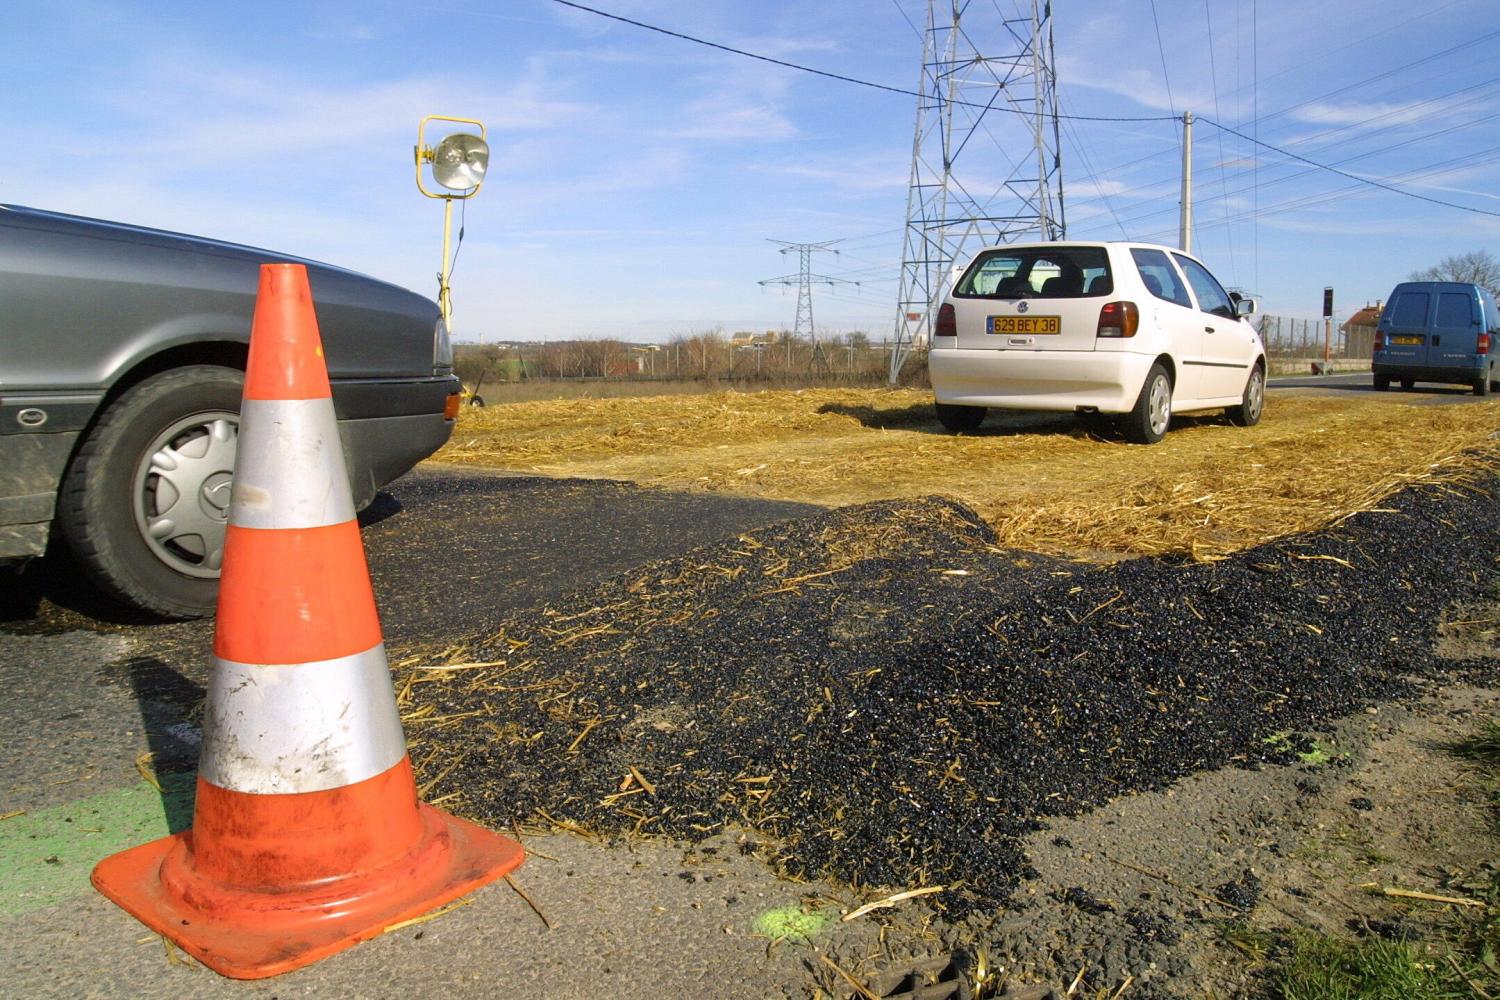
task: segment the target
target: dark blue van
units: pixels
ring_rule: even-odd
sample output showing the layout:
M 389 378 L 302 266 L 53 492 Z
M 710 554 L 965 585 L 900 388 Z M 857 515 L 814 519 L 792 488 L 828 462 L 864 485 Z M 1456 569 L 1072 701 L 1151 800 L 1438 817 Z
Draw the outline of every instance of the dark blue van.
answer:
M 1488 395 L 1497 377 L 1495 352 L 1500 348 L 1500 317 L 1493 294 L 1474 283 L 1415 281 L 1397 285 L 1383 311 L 1375 333 L 1372 366 L 1375 390 L 1387 390 L 1394 379 L 1409 390 L 1417 380 L 1470 385 L 1476 395 Z

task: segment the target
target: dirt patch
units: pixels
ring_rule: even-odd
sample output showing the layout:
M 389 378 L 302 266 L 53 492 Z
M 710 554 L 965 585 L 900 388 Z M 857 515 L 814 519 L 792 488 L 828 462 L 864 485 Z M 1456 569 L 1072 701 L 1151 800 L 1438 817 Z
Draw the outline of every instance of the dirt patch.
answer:
M 1119 798 L 1079 817 L 1052 819 L 1025 842 L 1027 855 L 1039 874 L 1005 908 L 954 933 L 979 946 L 1020 981 L 1069 984 L 1082 970 L 1084 987 L 1114 991 L 1129 977 L 1132 997 L 1258 996 L 1275 961 L 1275 942 L 1298 930 L 1342 936 L 1406 934 L 1420 941 L 1444 906 L 1378 894 L 1383 887 L 1465 895 L 1460 885 L 1497 857 L 1493 807 L 1478 776 L 1444 749 L 1500 710 L 1500 689 L 1456 686 L 1404 706 L 1388 704 L 1340 720 L 1316 736 L 1327 757 L 1319 762 L 1225 769 L 1193 776 L 1167 789 Z

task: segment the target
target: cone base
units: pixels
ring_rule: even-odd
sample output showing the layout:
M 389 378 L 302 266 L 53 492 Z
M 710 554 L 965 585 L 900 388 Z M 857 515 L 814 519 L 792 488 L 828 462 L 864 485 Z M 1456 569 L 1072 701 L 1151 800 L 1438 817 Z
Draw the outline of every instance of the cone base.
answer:
M 419 802 L 424 825 L 431 831 L 420 868 L 371 889 L 362 886 L 353 898 L 338 899 L 337 886 L 302 890 L 250 893 L 232 887 L 194 886 L 194 896 L 215 902 L 211 907 L 191 904 L 163 884 L 163 866 L 190 849 L 190 830 L 120 852 L 101 861 L 92 872 L 93 885 L 104 895 L 216 973 L 235 979 L 265 979 L 311 964 L 355 944 L 382 934 L 388 926 L 430 911 L 508 873 L 522 862 L 525 852 L 518 842 Z M 432 850 L 432 838 L 446 842 L 441 850 Z

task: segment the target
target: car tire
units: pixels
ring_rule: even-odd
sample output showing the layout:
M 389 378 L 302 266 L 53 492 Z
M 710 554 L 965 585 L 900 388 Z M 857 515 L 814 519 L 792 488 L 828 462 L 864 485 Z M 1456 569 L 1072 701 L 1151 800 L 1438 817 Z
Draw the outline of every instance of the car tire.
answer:
M 1265 377 L 1263 369 L 1258 364 L 1253 367 L 1242 395 L 1242 401 L 1240 405 L 1226 408 L 1226 413 L 1231 423 L 1243 427 L 1254 426 L 1260 421 L 1264 406 Z
M 1491 394 L 1491 384 L 1488 372 L 1485 372 L 1473 385 L 1473 392 L 1475 396 L 1486 397 Z
M 956 433 L 972 431 L 978 428 L 987 414 L 987 408 L 983 407 L 935 403 L 936 415 L 939 421 L 948 431 Z
M 1132 410 L 1121 418 L 1121 429 L 1127 440 L 1139 444 L 1155 444 L 1163 438 L 1170 424 L 1172 384 L 1165 368 L 1158 363 L 1152 366 L 1147 375 L 1137 400 Z
M 1391 378 L 1387 375 L 1375 375 L 1373 381 L 1373 387 L 1375 391 L 1388 391 L 1391 383 Z
M 200 365 L 170 370 L 145 379 L 114 400 L 87 433 L 64 477 L 59 493 L 58 522 L 65 540 L 83 569 L 98 587 L 122 603 L 172 620 L 201 617 L 214 613 L 238 426 L 243 374 L 227 367 Z
M 468 406 L 484 408 L 486 405 L 485 401 L 482 396 L 475 395 L 470 398 Z
M 1406 391 L 1411 391 L 1415 385 L 1415 378 L 1402 378 L 1400 381 L 1401 388 Z

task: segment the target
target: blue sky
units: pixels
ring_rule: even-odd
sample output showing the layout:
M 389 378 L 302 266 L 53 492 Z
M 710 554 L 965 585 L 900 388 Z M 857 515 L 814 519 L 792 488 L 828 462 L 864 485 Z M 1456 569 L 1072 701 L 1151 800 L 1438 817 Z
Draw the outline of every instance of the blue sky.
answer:
M 797 268 L 768 241 L 842 241 L 840 256 L 819 255 L 817 269 L 862 284 L 814 291 L 819 329 L 889 336 L 894 318 L 916 99 L 803 74 L 639 30 L 541 0 L 214 4 L 54 1 L 12 8 L 0 50 L 7 142 L 0 160 L 0 200 L 264 245 L 358 269 L 432 295 L 439 262 L 441 208 L 415 191 L 410 156 L 419 118 L 433 112 L 485 120 L 492 148 L 490 179 L 470 204 L 454 280 L 455 332 L 461 339 L 605 336 L 654 341 L 693 331 L 790 327 L 796 295 L 756 284 Z M 1500 213 L 1500 7 L 1491 0 L 1441 0 L 1419 9 L 1402 0 L 1326 4 L 1273 0 L 1158 0 L 1160 51 L 1149 0 L 1054 0 L 1061 108 L 1074 115 L 1137 116 L 1192 110 L 1301 155 L 1439 199 Z M 1500 248 L 1500 220 L 1356 186 L 1200 124 L 1195 130 L 1196 250 L 1227 283 L 1258 291 L 1266 312 L 1317 316 L 1324 285 L 1335 285 L 1341 315 L 1387 294 L 1392 284 L 1449 253 Z M 770 56 L 910 90 L 918 84 L 924 5 L 915 0 L 760 2 L 597 0 L 599 8 Z M 1071 122 L 1061 146 L 1070 237 L 1176 242 L 1179 150 L 1172 123 Z M 1009 148 L 1026 139 L 997 120 L 994 141 Z M 995 155 L 970 146 L 960 167 Z M 970 24 L 998 21 L 975 2 Z

